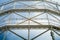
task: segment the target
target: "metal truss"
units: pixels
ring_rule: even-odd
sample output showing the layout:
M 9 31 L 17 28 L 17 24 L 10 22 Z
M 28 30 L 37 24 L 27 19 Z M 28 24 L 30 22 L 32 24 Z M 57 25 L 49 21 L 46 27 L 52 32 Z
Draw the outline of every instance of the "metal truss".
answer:
M 1 18 L 3 19 L 0 19 L 0 21 L 2 21 L 11 14 L 12 14 L 12 13 L 24 18 L 25 19 L 27 19 L 23 21 L 19 23 L 18 23 L 15 25 L 7 25 L 0 27 L 0 30 L 5 30 L 0 33 L 0 34 L 3 33 L 4 33 L 4 35 L 3 40 L 6 40 L 6 35 L 7 31 L 9 31 L 19 37 L 23 39 L 24 40 L 33 40 L 37 38 L 50 30 L 50 35 L 52 39 L 53 40 L 55 40 L 54 33 L 55 33 L 60 36 L 60 34 L 53 29 L 60 30 L 60 27 L 54 26 L 56 25 L 51 25 L 51 24 L 48 14 L 55 18 L 56 19 L 60 22 L 60 19 L 54 16 L 55 15 L 59 16 L 60 16 L 60 12 L 58 11 L 60 11 L 58 7 L 59 6 L 60 6 L 58 3 L 54 3 L 49 1 L 43 0 L 41 1 L 44 2 L 46 2 L 52 4 L 56 6 L 57 11 L 49 9 L 44 8 L 46 9 L 40 9 L 32 6 L 32 5 L 28 5 L 21 2 L 21 4 L 26 5 L 28 7 L 34 8 L 32 9 L 16 9 L 18 8 L 7 10 L 0 10 L 3 12 L 0 12 L 0 17 L 3 16 L 5 17 Z M 44 28 L 44 29 L 48 28 L 49 29 L 45 31 L 30 39 L 30 31 L 32 27 L 34 29 L 39 28 L 37 29 Z M 28 29 L 28 38 L 27 39 L 23 37 L 20 35 L 19 35 L 16 33 L 10 30 L 13 29 L 26 29 L 24 28 Z M 44 25 L 39 22 L 33 20 L 33 18 L 35 18 L 45 13 L 46 13 L 46 18 L 48 22 L 48 25 Z M 14 3 L 20 1 L 27 1 L 29 0 L 14 0 L 13 1 L 6 3 L 2 3 L 4 4 L 0 5 L 0 7 L 7 5 L 11 3 Z M 30 18 L 31 14 L 30 16 L 30 12 L 44 12 L 42 13 L 37 15 Z M 28 12 L 29 14 L 29 18 L 26 17 L 22 15 L 18 14 L 20 12 Z M 27 21 L 28 21 L 28 25 L 18 25 L 23 23 Z M 29 25 L 31 24 L 30 21 L 34 22 L 35 23 L 39 25 Z M 33 1 L 40 1 L 42 0 L 34 0 Z M 8 14 L 8 16 L 4 16 L 4 14 L 5 15 Z M 35 5 L 39 3 L 41 2 L 39 2 L 35 4 L 34 5 Z M 51 7 L 56 8 L 54 6 Z M 32 1 L 32 0 L 30 0 L 28 1 Z M 55 14 L 53 15 L 51 14 Z M 48 3 L 48 5 L 49 5 L 49 4 Z M 50 6 L 51 6 L 51 5 L 50 4 Z
M 5 29 L 5 30 L 10 29 L 28 29 L 29 27 L 30 26 L 30 29 L 37 29 L 44 28 L 42 29 L 46 28 L 44 29 L 48 28 L 52 28 L 50 27 L 52 26 L 53 29 L 60 30 L 60 28 L 52 25 L 6 25 L 7 26 L 0 27 L 1 30 Z M 6 29 L 6 28 L 7 28 L 8 29 Z
M 15 12 L 28 12 L 30 10 L 30 12 L 45 12 L 43 11 L 48 12 L 58 15 L 60 15 L 60 13 L 53 10 L 46 9 L 12 9 L 10 10 L 5 11 L 1 10 L 4 11 L 0 13 L 0 16 L 7 14 L 9 14 Z
M 32 40 L 33 40 L 38 37 L 42 35 L 48 31 L 49 31 L 49 29 L 40 34 L 31 39 Z

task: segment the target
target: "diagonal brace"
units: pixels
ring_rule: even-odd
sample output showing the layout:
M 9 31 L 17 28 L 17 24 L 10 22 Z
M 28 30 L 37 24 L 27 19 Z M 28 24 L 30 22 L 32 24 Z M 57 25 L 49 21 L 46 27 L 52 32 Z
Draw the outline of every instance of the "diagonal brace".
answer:
M 25 40 L 27 40 L 27 39 L 21 36 L 10 30 L 8 30 L 17 36 Z
M 49 29 L 40 34 L 31 39 L 32 40 L 33 40 L 42 35 L 48 31 L 49 31 Z

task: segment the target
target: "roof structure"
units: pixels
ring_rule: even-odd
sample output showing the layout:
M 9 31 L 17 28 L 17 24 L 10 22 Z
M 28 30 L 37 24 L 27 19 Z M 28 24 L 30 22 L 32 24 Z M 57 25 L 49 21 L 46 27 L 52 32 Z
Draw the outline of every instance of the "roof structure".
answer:
M 57 33 L 58 37 L 59 36 L 58 40 L 60 39 L 60 33 L 59 35 L 60 31 L 60 5 L 58 1 L 58 0 L 57 1 L 51 0 L 28 0 L 30 1 L 26 0 L 10 0 L 8 1 L 6 0 L 6 2 L 1 1 L 3 2 L 0 4 L 0 24 L 1 36 L 2 34 L 5 35 L 1 38 L 0 39 L 3 40 L 17 40 L 15 39 L 20 40 L 44 40 L 44 39 L 43 38 L 45 38 L 44 35 L 45 33 L 45 36 L 47 36 L 47 38 L 45 40 L 52 40 L 57 40 L 57 37 L 55 37 Z M 20 32 L 20 31 L 23 33 L 21 34 L 18 33 L 20 33 Z M 41 39 L 41 37 L 39 36 L 43 35 Z M 10 38 L 12 35 L 13 37 L 10 39 Z M 34 33 L 34 32 L 36 32 L 35 36 Z M 22 35 L 24 33 L 26 34 L 24 34 L 25 36 Z M 22 29 L 24 30 L 26 31 L 22 31 Z M 46 35 L 50 35 L 51 36 L 48 36 Z M 7 36 L 9 35 L 10 37 Z M 18 30 L 19 30 L 20 30 L 19 32 Z M 8 34 L 10 33 L 10 35 Z M 47 34 L 48 33 L 50 34 Z M 16 35 L 13 35 L 14 34 Z M 17 36 L 19 37 L 16 37 Z

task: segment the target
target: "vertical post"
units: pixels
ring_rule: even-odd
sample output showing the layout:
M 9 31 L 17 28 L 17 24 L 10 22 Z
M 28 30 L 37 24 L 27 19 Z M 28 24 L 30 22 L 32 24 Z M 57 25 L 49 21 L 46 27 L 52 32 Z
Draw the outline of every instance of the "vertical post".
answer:
M 30 40 L 30 21 L 29 19 L 28 22 L 28 40 Z M 29 11 L 29 18 L 30 20 L 30 9 Z
M 54 38 L 53 28 L 52 25 L 50 29 L 51 29 L 50 35 L 51 33 L 52 40 L 56 40 Z M 48 19 L 48 14 L 45 15 L 47 15 L 48 25 L 50 25 L 49 18 Z

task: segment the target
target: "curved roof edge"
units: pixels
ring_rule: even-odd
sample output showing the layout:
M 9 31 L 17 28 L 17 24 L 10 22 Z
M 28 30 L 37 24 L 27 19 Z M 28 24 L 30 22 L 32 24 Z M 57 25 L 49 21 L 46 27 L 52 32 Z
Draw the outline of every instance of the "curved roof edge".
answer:
M 54 25 L 5 25 L 7 26 L 0 27 L 0 29 L 7 29 L 5 28 L 12 29 L 21 29 L 19 28 L 26 29 L 30 27 L 28 26 L 30 26 L 31 29 L 38 29 L 43 28 L 43 29 L 47 28 L 51 28 L 51 27 L 52 26 L 52 29 L 53 28 L 57 30 L 60 30 L 60 27 L 53 26 Z
M 6 11 L 1 10 L 4 11 L 0 13 L 0 16 L 2 16 L 6 14 L 10 14 L 16 12 L 47 12 L 48 13 L 49 12 L 54 14 L 60 16 L 60 13 L 49 9 L 11 9 Z

